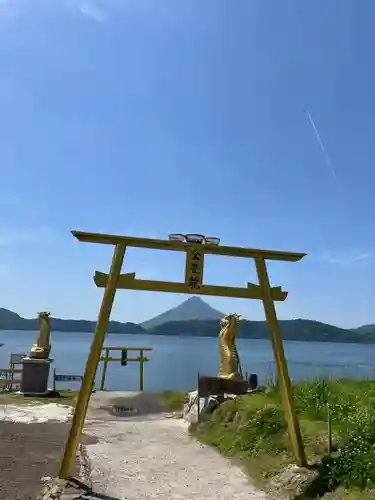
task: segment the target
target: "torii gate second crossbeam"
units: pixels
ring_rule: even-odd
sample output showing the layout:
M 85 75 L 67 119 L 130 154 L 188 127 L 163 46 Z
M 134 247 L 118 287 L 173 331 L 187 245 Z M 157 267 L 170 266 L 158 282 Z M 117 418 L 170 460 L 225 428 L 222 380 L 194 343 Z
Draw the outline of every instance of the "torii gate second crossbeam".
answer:
M 279 326 L 273 301 L 284 301 L 288 294 L 279 287 L 271 287 L 265 260 L 272 260 L 296 262 L 302 259 L 306 254 L 268 250 L 251 249 L 210 244 L 203 244 L 196 242 L 152 239 L 72 231 L 73 236 L 82 242 L 112 245 L 115 247 L 109 274 L 99 272 L 95 272 L 94 281 L 97 286 L 105 289 L 80 391 L 78 397 L 72 424 L 60 470 L 59 477 L 67 480 L 71 475 L 75 462 L 76 453 L 83 427 L 112 308 L 114 298 L 117 289 L 139 290 L 200 295 L 207 295 L 262 300 L 271 338 L 277 370 L 278 380 L 285 412 L 290 440 L 297 465 L 306 466 L 307 462 L 302 438 L 292 396 L 292 390 Z M 136 272 L 121 274 L 126 247 L 132 247 L 185 252 L 186 257 L 185 283 L 143 280 L 136 278 Z M 203 276 L 205 256 L 209 254 L 254 259 L 258 277 L 259 284 L 247 283 L 246 287 L 217 286 L 204 284 Z

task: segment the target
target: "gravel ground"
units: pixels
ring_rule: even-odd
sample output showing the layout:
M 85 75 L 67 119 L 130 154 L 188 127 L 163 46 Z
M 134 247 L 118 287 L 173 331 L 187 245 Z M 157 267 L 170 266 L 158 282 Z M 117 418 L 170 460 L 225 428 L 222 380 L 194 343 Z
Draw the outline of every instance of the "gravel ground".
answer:
M 8 404 L 0 406 L 0 421 L 8 421 L 22 423 L 43 423 L 49 421 L 53 421 L 66 422 L 70 420 L 72 413 L 72 409 L 70 406 L 60 405 L 55 403 L 41 404 L 37 403 L 37 404 L 22 405 L 18 406 L 13 404 Z
M 43 484 L 42 477 L 52 477 L 57 475 L 70 424 L 57 422 L 34 423 L 30 424 L 17 422 L 0 421 L 0 500 L 35 500 Z
M 87 449 L 92 475 L 93 496 L 88 498 L 106 498 L 112 500 L 246 500 L 266 500 L 266 495 L 251 484 L 244 473 L 236 466 L 210 448 L 200 444 L 188 435 L 186 422 L 165 417 L 153 395 L 116 394 L 99 392 L 92 397 L 85 433 L 97 438 L 96 444 L 87 445 Z M 122 404 L 139 410 L 137 416 L 120 417 L 111 415 L 108 409 L 111 404 Z
M 57 476 L 70 427 L 71 408 L 52 403 L 43 405 L 38 404 L 32 405 L 0 405 L 0 500 L 35 500 L 40 492 L 46 479 Z M 87 437 L 83 435 L 83 443 L 90 442 Z M 79 464 L 77 460 L 77 473 Z M 91 443 L 96 441 L 91 439 Z

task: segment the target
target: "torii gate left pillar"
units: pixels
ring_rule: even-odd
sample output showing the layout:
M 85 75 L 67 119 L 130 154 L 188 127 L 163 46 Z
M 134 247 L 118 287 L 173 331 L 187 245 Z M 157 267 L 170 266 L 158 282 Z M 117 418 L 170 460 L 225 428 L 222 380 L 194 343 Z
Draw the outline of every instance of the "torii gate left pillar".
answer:
M 110 269 L 108 283 L 105 289 L 95 329 L 92 343 L 89 355 L 87 360 L 86 367 L 77 401 L 70 432 L 66 445 L 64 456 L 61 465 L 59 477 L 63 479 L 67 479 L 71 477 L 75 462 L 77 450 L 83 428 L 91 393 L 94 385 L 95 377 L 103 346 L 119 278 L 121 273 L 126 247 L 124 244 L 116 244 Z
M 262 300 L 270 333 L 278 375 L 278 380 L 286 418 L 290 440 L 297 465 L 306 467 L 307 463 L 301 434 L 292 396 L 292 390 L 279 327 L 273 300 L 284 301 L 288 293 L 282 291 L 281 287 L 271 288 L 267 271 L 265 259 L 296 262 L 306 254 L 210 245 L 200 245 L 173 241 L 139 238 L 73 231 L 72 233 L 79 241 L 114 245 L 115 249 L 109 274 L 96 272 L 94 280 L 96 285 L 105 289 L 100 309 L 81 387 L 78 397 L 72 424 L 60 470 L 59 477 L 66 480 L 70 477 L 75 463 L 76 453 L 83 428 L 97 369 L 117 288 L 150 291 L 243 298 Z M 120 274 L 127 246 L 152 249 L 182 251 L 187 254 L 186 265 L 185 283 L 153 281 L 136 279 L 134 273 Z M 203 258 L 205 254 L 213 254 L 254 259 L 258 276 L 259 285 L 248 283 L 246 288 L 207 285 L 203 284 Z

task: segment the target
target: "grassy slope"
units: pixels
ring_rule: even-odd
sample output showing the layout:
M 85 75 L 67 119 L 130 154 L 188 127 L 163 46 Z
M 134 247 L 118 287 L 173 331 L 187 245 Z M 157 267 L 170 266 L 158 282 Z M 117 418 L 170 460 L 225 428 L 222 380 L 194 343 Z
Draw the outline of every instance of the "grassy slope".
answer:
M 294 500 L 313 498 L 355 499 L 365 500 L 375 498 L 375 405 L 375 382 L 347 380 L 333 381 L 318 380 L 294 385 L 294 395 L 309 462 L 314 467 L 297 477 L 295 473 L 288 473 L 288 465 L 295 463 L 290 450 L 287 431 L 282 407 L 276 388 L 271 386 L 266 393 L 250 395 L 225 403 L 199 424 L 192 426 L 191 431 L 201 442 L 214 446 L 223 454 L 240 460 L 252 476 L 265 485 L 283 489 Z M 327 403 L 330 407 L 332 415 L 333 452 L 328 458 Z M 175 401 L 182 400 L 184 395 L 169 397 Z
M 182 410 L 183 406 L 188 400 L 188 393 L 169 391 L 164 391 L 160 395 L 161 402 L 165 409 L 169 411 Z

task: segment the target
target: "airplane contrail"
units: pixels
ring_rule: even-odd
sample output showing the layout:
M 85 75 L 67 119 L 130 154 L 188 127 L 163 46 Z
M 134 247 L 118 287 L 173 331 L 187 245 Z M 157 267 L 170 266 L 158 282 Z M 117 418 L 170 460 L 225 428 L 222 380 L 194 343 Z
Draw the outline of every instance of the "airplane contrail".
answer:
M 337 177 L 336 173 L 335 168 L 332 163 L 319 133 L 316 126 L 314 121 L 308 109 L 305 109 L 309 121 L 313 129 L 315 135 L 325 159 L 326 164 L 328 167 L 333 177 L 336 179 Z

